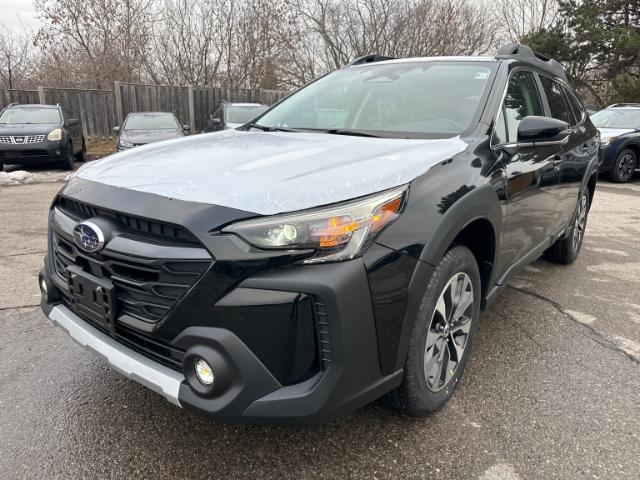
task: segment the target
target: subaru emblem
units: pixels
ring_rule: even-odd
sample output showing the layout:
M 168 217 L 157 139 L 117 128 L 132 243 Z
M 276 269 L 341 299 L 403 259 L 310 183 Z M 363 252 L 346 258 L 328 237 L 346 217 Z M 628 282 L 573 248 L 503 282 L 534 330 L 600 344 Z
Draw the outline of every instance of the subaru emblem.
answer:
M 85 221 L 75 226 L 73 233 L 74 240 L 77 246 L 82 250 L 90 253 L 99 251 L 104 247 L 105 241 L 104 233 L 102 231 L 97 225 L 91 222 Z

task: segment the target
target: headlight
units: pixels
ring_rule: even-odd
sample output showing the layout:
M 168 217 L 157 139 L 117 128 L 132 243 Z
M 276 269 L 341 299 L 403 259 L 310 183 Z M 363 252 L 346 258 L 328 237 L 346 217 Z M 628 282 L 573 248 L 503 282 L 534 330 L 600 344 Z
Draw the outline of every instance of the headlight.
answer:
M 235 233 L 249 243 L 261 249 L 316 249 L 315 255 L 305 260 L 304 263 L 313 263 L 346 260 L 353 258 L 364 251 L 382 229 L 399 217 L 407 187 L 401 187 L 355 201 L 345 203 L 335 206 L 297 213 L 278 215 L 235 223 L 223 229 L 224 233 Z
M 619 138 L 615 136 L 612 137 L 606 137 L 601 139 L 601 146 L 606 146 L 614 142 Z
M 119 145 L 124 148 L 130 148 L 134 146 L 132 142 L 129 142 L 128 140 L 121 138 L 119 140 Z
M 47 138 L 50 141 L 60 141 L 62 138 L 62 130 L 59 128 L 52 130 L 48 135 Z

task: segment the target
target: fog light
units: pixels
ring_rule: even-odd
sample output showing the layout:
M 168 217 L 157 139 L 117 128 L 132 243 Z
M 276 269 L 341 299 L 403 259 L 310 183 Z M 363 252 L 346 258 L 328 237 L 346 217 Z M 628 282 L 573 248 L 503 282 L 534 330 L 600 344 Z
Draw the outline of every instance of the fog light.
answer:
M 196 375 L 198 379 L 203 385 L 208 386 L 213 384 L 214 380 L 214 375 L 211 366 L 203 359 L 199 359 L 195 364 L 195 369 Z

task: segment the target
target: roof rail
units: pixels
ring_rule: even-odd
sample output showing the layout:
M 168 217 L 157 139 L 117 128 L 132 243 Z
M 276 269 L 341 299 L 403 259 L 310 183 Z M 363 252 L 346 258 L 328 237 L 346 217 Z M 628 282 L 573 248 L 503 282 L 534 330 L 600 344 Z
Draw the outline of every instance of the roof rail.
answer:
M 393 60 L 395 57 L 384 56 L 376 54 L 369 54 L 355 59 L 344 66 L 349 67 L 357 65 L 363 65 L 361 64 L 371 63 L 389 60 Z
M 560 78 L 566 81 L 567 77 L 565 69 L 560 63 L 553 59 L 550 59 L 538 52 L 533 51 L 530 47 L 520 44 L 509 44 L 500 48 L 496 55 L 496 59 L 513 59 L 526 61 L 534 64 Z
M 610 105 L 607 107 L 606 108 L 628 107 L 640 107 L 640 103 L 630 103 L 624 102 L 626 103 L 617 103 Z

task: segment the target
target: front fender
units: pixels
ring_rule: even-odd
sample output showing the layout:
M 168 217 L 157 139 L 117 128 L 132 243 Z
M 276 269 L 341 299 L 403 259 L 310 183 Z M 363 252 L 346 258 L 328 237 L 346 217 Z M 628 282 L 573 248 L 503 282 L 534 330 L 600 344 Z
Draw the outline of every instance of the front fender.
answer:
M 418 259 L 409 283 L 407 302 L 397 348 L 395 368 L 402 368 L 414 322 L 424 294 L 435 268 L 460 232 L 473 221 L 480 219 L 487 221 L 493 229 L 493 255 L 494 259 L 500 242 L 505 207 L 500 197 L 504 182 L 499 169 L 494 175 L 482 176 L 479 169 L 462 170 L 459 165 L 455 169 L 453 162 L 465 162 L 464 158 L 459 157 L 451 162 L 439 165 L 426 174 L 412 182 L 406 209 L 402 216 L 376 242 L 380 244 Z M 490 272 L 490 281 L 494 282 L 495 272 Z M 469 181 L 463 182 L 459 179 L 466 175 Z

